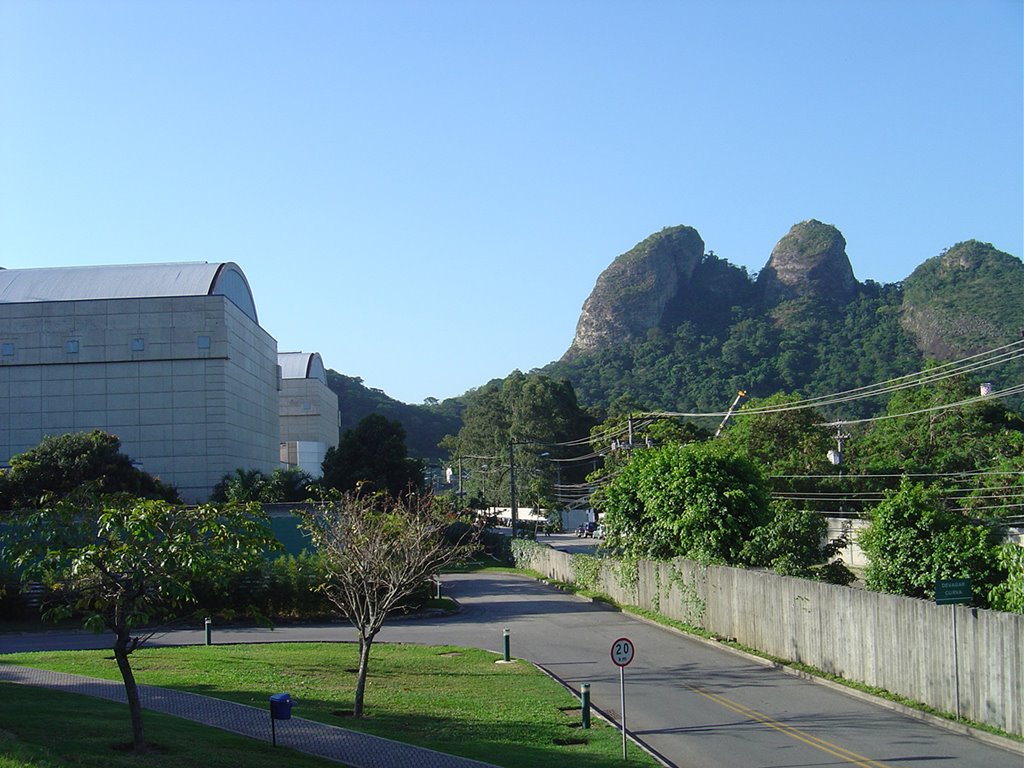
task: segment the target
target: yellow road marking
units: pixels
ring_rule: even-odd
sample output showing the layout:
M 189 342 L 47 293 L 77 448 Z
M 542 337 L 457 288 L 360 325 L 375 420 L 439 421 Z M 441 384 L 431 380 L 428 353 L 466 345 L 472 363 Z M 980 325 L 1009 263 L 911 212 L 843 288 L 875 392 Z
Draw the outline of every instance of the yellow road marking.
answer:
M 867 758 L 793 727 L 784 724 L 762 713 L 700 687 L 684 684 L 687 688 L 712 701 L 739 714 L 743 715 L 806 744 L 862 768 L 887 768 L 886 764 Z

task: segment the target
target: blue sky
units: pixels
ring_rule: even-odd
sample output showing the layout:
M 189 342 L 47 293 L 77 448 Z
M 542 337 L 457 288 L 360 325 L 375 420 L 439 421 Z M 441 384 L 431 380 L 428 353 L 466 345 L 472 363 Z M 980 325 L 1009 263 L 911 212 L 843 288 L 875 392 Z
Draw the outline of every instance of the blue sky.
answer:
M 803 0 L 418 2 L 184 0 L 137 2 L 0 0 L 0 265 L 8 268 L 180 261 L 236 261 L 250 280 L 262 324 L 286 351 L 319 351 L 328 366 L 406 402 L 453 396 L 517 369 L 527 371 L 559 358 L 571 343 L 580 309 L 601 271 L 618 255 L 665 226 L 691 224 L 718 255 L 757 272 L 792 224 L 814 217 L 840 228 L 857 278 L 892 283 L 955 242 L 976 238 L 1020 257 L 1024 252 L 1024 27 L 1021 0 Z

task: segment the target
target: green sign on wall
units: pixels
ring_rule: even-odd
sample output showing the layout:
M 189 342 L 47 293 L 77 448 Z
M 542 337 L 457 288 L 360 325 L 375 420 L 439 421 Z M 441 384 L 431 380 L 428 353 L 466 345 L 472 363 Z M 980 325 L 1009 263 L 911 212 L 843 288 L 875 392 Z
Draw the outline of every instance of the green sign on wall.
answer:
M 935 590 L 935 603 L 941 605 L 963 603 L 970 603 L 973 599 L 971 579 L 966 578 L 960 579 L 941 579 L 936 581 Z

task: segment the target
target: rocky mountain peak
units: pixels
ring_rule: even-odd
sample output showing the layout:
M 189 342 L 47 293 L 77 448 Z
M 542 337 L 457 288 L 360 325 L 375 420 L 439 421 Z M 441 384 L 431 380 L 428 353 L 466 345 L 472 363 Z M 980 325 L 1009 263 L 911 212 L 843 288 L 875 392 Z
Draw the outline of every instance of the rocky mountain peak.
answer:
M 1024 327 L 1024 264 L 1016 257 L 996 249 L 992 244 L 969 240 L 955 245 L 921 264 L 903 282 L 903 327 L 913 335 L 919 349 L 927 355 L 939 359 L 970 355 L 1017 338 Z
M 677 226 L 665 229 L 645 239 L 629 251 L 619 256 L 599 276 L 593 290 L 584 303 L 573 342 L 563 359 L 570 359 L 588 351 L 641 337 L 651 328 L 658 326 L 667 308 L 704 257 L 704 243 L 697 230 L 688 226 Z
M 836 227 L 813 219 L 796 224 L 775 246 L 768 262 L 757 278 L 763 304 L 770 307 L 787 300 L 805 298 L 818 300 L 836 306 L 844 305 L 855 296 L 858 284 L 845 251 L 846 240 Z
M 998 251 L 990 243 L 983 243 L 976 240 L 969 240 L 950 247 L 937 257 L 937 262 L 934 266 L 941 272 L 948 273 L 959 271 L 977 271 L 990 261 L 1006 255 Z

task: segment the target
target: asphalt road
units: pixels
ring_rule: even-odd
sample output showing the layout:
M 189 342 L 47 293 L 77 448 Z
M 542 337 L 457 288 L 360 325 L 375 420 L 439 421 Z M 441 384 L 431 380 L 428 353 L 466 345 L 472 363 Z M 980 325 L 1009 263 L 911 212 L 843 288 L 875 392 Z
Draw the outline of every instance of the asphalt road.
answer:
M 562 534 L 541 535 L 537 537 L 537 542 L 573 554 L 594 554 L 603 540 L 587 537 L 578 537 L 573 533 L 560 533 Z
M 535 662 L 578 692 L 581 682 L 590 682 L 593 704 L 617 722 L 620 718 L 618 667 L 611 662 L 610 649 L 617 637 L 629 637 L 637 647 L 634 661 L 624 670 L 627 730 L 669 764 L 683 768 L 771 768 L 851 765 L 866 768 L 934 768 L 942 765 L 987 768 L 1023 768 L 1024 751 L 1017 745 L 1007 750 L 915 719 L 818 683 L 807 681 L 727 650 L 630 617 L 522 577 L 500 574 L 446 575 L 444 588 L 464 606 L 460 615 L 393 622 L 382 631 L 379 641 L 465 645 L 503 652 L 502 629 L 510 628 L 512 656 Z M 279 628 L 275 630 L 214 628 L 214 643 L 316 640 L 354 640 L 354 631 L 344 625 Z M 109 647 L 109 638 L 77 632 L 54 632 L 19 635 L 0 635 L 0 651 Z M 153 638 L 156 644 L 202 643 L 203 631 L 170 632 Z

